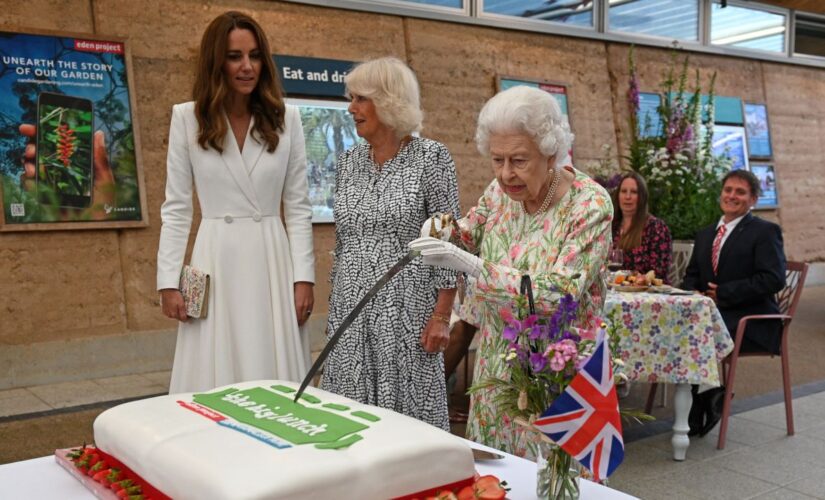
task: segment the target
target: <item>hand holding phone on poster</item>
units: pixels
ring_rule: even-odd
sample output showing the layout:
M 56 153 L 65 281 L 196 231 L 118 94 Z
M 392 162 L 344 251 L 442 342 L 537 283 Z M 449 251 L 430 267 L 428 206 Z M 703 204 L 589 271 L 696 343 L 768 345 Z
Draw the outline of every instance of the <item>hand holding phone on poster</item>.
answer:
M 105 136 L 102 131 L 98 131 L 93 134 L 92 157 L 92 190 L 90 203 L 80 216 L 87 215 L 95 220 L 101 220 L 106 218 L 105 206 L 113 206 L 115 195 L 115 180 L 109 161 L 105 141 Z M 37 147 L 35 142 L 38 137 L 36 124 L 20 124 L 19 129 L 20 134 L 27 137 L 33 141 L 26 145 L 23 160 L 24 172 L 21 176 L 21 186 L 28 191 L 35 191 L 37 187 L 38 175 L 43 176 L 45 172 L 37 172 Z M 63 213 L 68 215 L 68 211 Z

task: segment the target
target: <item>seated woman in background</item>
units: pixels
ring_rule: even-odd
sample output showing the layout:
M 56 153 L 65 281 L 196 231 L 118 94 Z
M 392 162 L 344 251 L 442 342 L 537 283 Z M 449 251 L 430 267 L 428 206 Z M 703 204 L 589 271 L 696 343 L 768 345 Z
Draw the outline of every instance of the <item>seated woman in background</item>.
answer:
M 668 276 L 672 255 L 672 241 L 670 232 L 664 221 L 648 213 L 648 191 L 644 179 L 635 171 L 624 174 L 618 188 L 613 195 L 614 215 L 612 225 L 613 242 L 614 248 L 622 248 L 624 257 L 624 269 L 644 273 L 653 270 L 658 278 L 669 284 Z

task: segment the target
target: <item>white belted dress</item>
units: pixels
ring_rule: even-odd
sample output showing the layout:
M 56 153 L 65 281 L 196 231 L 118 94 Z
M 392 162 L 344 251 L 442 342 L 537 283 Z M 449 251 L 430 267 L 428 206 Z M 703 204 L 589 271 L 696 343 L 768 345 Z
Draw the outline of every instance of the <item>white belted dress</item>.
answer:
M 169 393 L 199 391 L 246 380 L 277 379 L 300 381 L 307 372 L 309 361 L 309 334 L 298 327 L 294 302 L 293 284 L 299 281 L 314 282 L 314 263 L 310 204 L 308 199 L 305 148 L 299 112 L 292 105 L 286 108 L 285 127 L 276 150 L 272 153 L 248 131 L 242 153 L 229 125 L 222 152 L 201 148 L 197 141 L 198 125 L 192 102 L 173 106 L 168 148 L 166 198 L 161 209 L 162 226 L 158 254 L 157 289 L 177 288 L 192 221 L 193 187 L 197 194 L 202 216 L 191 258 L 191 265 L 210 274 L 208 317 L 180 323 Z M 286 229 L 279 213 L 282 205 Z

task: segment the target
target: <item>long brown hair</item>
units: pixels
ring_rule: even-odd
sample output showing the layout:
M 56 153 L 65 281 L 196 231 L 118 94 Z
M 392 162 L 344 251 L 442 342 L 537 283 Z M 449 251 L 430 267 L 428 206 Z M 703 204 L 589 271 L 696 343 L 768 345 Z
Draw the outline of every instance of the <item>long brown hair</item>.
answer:
M 212 148 L 223 153 L 223 142 L 228 129 L 224 113 L 224 105 L 229 89 L 222 69 L 227 56 L 228 34 L 235 29 L 244 29 L 250 31 L 255 38 L 261 55 L 261 69 L 258 83 L 250 96 L 250 110 L 254 118 L 252 137 L 259 142 L 265 143 L 267 151 L 271 153 L 276 149 L 279 141 L 279 132 L 284 131 L 284 116 L 285 112 L 284 93 L 273 62 L 267 38 L 259 24 L 250 17 L 240 12 L 230 11 L 215 18 L 204 32 L 200 47 L 193 93 L 196 115 L 199 124 L 198 143 L 203 149 Z
M 631 222 L 629 230 L 620 236 L 618 246 L 624 250 L 630 250 L 639 247 L 642 242 L 643 231 L 649 217 L 648 206 L 648 190 L 644 178 L 633 170 L 622 175 L 618 187 L 614 190 L 613 197 L 614 215 L 612 225 L 613 233 L 620 232 L 623 216 L 619 202 L 621 187 L 623 183 L 626 179 L 632 179 L 636 181 L 638 198 L 636 211 Z

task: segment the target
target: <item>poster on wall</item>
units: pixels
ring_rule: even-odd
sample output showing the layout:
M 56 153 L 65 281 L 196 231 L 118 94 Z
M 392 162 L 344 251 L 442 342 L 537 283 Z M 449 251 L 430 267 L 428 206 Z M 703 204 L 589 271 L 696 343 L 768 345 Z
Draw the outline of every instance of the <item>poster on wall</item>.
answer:
M 731 125 L 714 125 L 713 129 L 712 146 L 712 151 L 715 156 L 721 156 L 729 158 L 732 162 L 731 169 L 749 169 L 747 146 L 744 127 Z
M 777 191 L 776 178 L 773 165 L 769 164 L 751 164 L 751 172 L 758 178 L 760 183 L 761 193 L 756 204 L 755 209 L 770 209 L 779 207 Z
M 504 76 L 498 77 L 498 92 L 503 91 L 515 86 L 523 85 L 538 88 L 547 92 L 555 97 L 561 108 L 562 113 L 569 122 L 567 89 L 565 85 L 541 80 L 533 80 L 520 78 L 516 78 Z
M 749 153 L 751 157 L 758 158 L 771 158 L 772 152 L 766 104 L 745 103 L 745 123 Z
M 127 48 L 122 40 L 82 35 L 53 35 L 26 33 L 0 32 L 0 182 L 2 186 L 2 210 L 1 231 L 114 228 L 147 226 L 147 218 L 136 122 L 133 115 L 134 99 L 131 83 L 131 69 Z
M 333 215 L 335 184 L 335 167 L 338 155 L 359 142 L 354 123 L 350 114 L 347 110 L 349 103 L 344 101 L 309 100 L 288 98 L 286 102 L 299 107 L 306 145 L 307 169 L 310 202 L 312 206 L 312 223 L 334 222 Z

